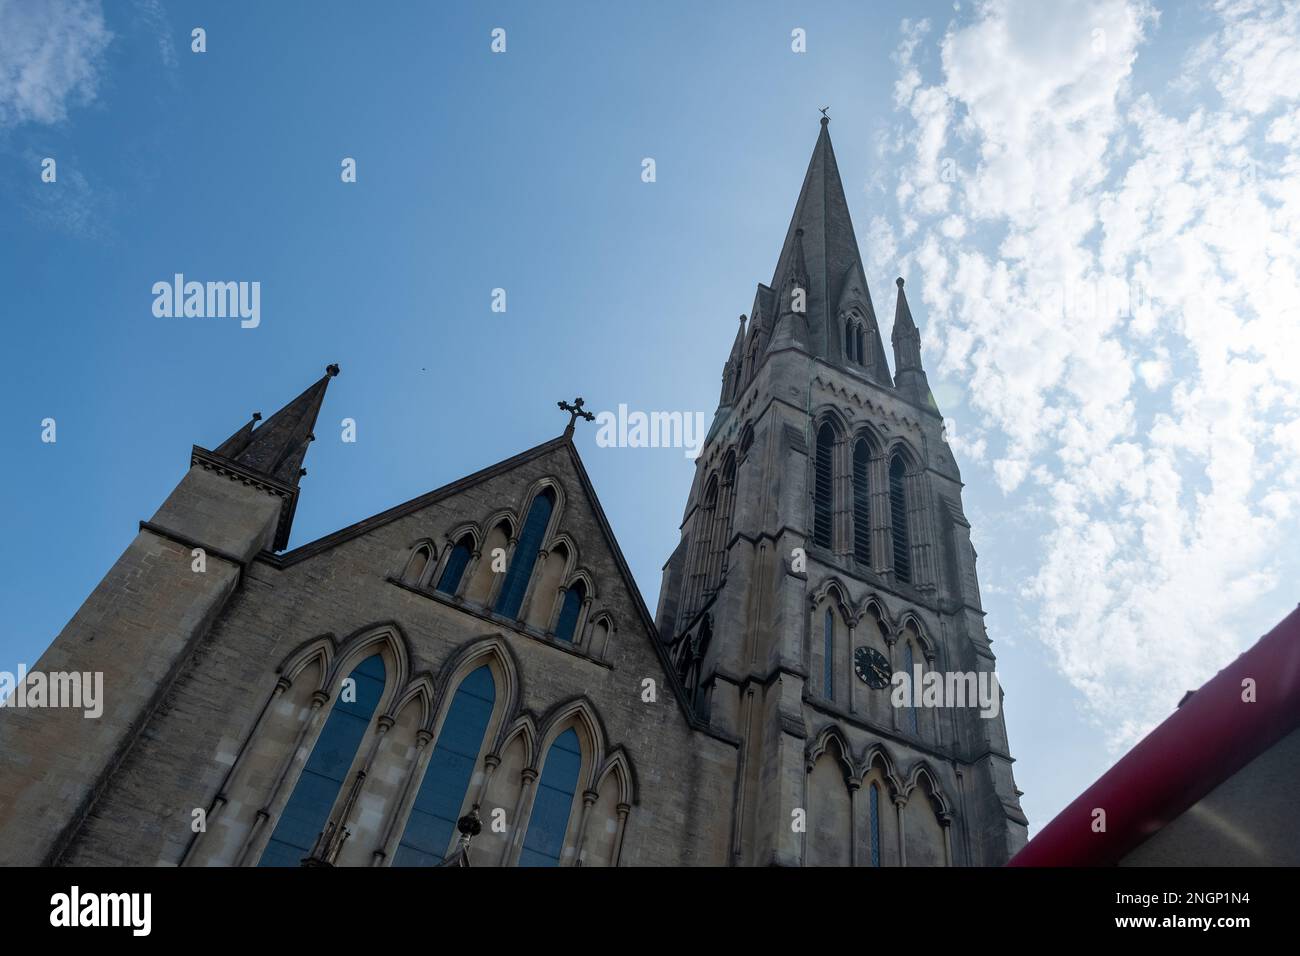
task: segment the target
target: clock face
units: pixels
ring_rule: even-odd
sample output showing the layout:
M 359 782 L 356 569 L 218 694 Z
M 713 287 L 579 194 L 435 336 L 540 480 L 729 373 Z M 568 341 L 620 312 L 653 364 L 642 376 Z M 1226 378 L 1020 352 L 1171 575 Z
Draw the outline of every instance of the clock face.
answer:
M 860 645 L 854 652 L 854 667 L 856 675 L 869 686 L 876 689 L 881 689 L 888 685 L 890 681 L 889 661 L 878 651 L 872 648 Z

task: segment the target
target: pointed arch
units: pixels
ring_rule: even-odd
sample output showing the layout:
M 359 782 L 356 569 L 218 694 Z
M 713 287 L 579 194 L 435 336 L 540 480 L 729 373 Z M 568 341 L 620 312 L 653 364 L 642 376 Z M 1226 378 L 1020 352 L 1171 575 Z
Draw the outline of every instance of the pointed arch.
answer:
M 823 602 L 829 600 L 834 603 L 840 614 L 842 620 L 846 625 L 856 619 L 847 597 L 849 592 L 847 587 L 837 575 L 830 575 L 824 579 L 812 593 L 809 600 L 811 605 L 815 608 Z
M 525 494 L 523 502 L 524 506 L 519 513 L 526 516 L 539 495 L 550 492 L 553 505 L 550 517 L 542 538 L 542 547 L 548 546 L 558 532 L 567 503 L 567 497 L 564 486 L 557 476 L 545 475 L 533 481 Z
M 562 596 L 559 600 L 553 629 L 555 638 L 576 645 L 581 639 L 583 622 L 581 621 L 589 599 L 589 594 L 585 577 L 579 577 L 564 587 Z
M 426 537 L 416 541 L 409 546 L 408 556 L 403 568 L 401 579 L 405 582 L 415 587 L 423 587 L 437 564 L 438 551 L 432 540 Z
M 592 611 L 590 622 L 590 643 L 588 649 L 589 654 L 595 659 L 604 661 L 609 659 L 609 653 L 616 635 L 616 628 L 613 616 L 608 610 L 601 609 Z
M 330 819 L 351 778 L 354 791 L 365 774 L 352 768 L 365 766 L 365 742 L 373 737 L 376 716 L 400 684 L 391 672 L 396 664 L 389 632 L 379 631 L 351 642 L 347 652 L 340 654 L 332 686 L 342 689 L 336 693 L 286 800 L 280 810 L 258 860 L 259 867 L 297 866 L 311 858 L 333 863 L 328 846 L 338 821 Z
M 828 701 L 836 701 L 849 685 L 844 680 L 849 670 L 847 633 L 851 617 L 843 585 L 835 579 L 824 581 L 812 597 L 813 618 L 812 622 L 813 638 L 809 652 L 809 665 L 814 675 L 819 696 Z
M 428 672 L 418 676 L 395 696 L 385 715 L 396 721 L 403 710 L 408 706 L 415 706 L 419 709 L 418 726 L 426 726 L 432 722 L 435 695 L 434 682 Z
M 406 639 L 396 624 L 384 623 L 361 629 L 343 641 L 338 651 L 324 689 L 333 696 L 343 680 L 363 659 L 375 653 L 384 654 L 387 673 L 385 693 L 378 706 L 376 712 L 385 714 L 398 689 L 404 687 L 409 679 L 411 654 Z
M 938 663 L 938 647 L 929 634 L 921 619 L 914 611 L 909 608 L 904 611 L 900 617 L 896 631 L 899 636 L 903 635 L 910 626 L 918 646 L 928 663 Z
M 439 719 L 433 747 L 425 764 L 411 808 L 393 857 L 393 866 L 430 866 L 439 864 L 449 851 L 456 832 L 456 823 L 471 795 L 473 779 L 484 753 L 491 748 L 493 722 L 500 719 L 502 707 L 489 657 L 477 657 L 475 666 L 457 682 L 454 692 L 447 694 Z
M 834 746 L 836 750 L 835 758 L 839 764 L 847 781 L 855 776 L 855 770 L 851 755 L 851 749 L 844 731 L 836 724 L 828 724 L 812 740 L 806 748 L 806 767 L 810 773 L 818 759 Z
M 580 562 L 580 551 L 577 543 L 567 531 L 560 530 L 555 533 L 546 546 L 547 552 L 552 552 L 563 546 L 568 559 L 561 570 L 561 577 L 566 579 L 573 575 Z
M 594 706 L 585 696 L 579 696 L 556 705 L 540 721 L 540 745 L 538 749 L 543 755 L 559 735 L 570 726 L 578 728 L 581 741 L 590 747 L 591 761 L 584 779 L 579 782 L 588 790 L 594 785 L 595 768 L 601 766 L 604 760 L 604 732 Z
M 938 777 L 928 762 L 923 757 L 911 768 L 901 792 L 908 800 L 912 799 L 913 792 L 920 788 L 930 801 L 937 815 L 951 814 L 951 803 L 938 781 Z
M 898 771 L 898 763 L 884 743 L 879 741 L 868 745 L 858 765 L 858 777 L 865 777 L 874 767 L 879 769 L 887 784 L 890 798 L 904 793 L 904 782 Z
M 563 498 L 556 482 L 548 477 L 535 483 L 524 512 L 525 518 L 509 560 L 504 579 L 494 601 L 493 612 L 512 619 L 518 618 L 522 610 L 538 559 L 554 531 Z
M 472 550 L 480 550 L 484 535 L 483 529 L 476 521 L 465 521 L 456 526 L 446 533 L 444 540 L 449 544 L 461 541 L 467 537 L 469 538 Z
M 315 689 L 323 691 L 328 684 L 337 651 L 333 640 L 328 636 L 319 636 L 308 641 L 292 652 L 280 665 L 277 671 L 284 679 L 291 683 L 314 663 L 319 665 L 317 673 L 317 685 Z
M 494 753 L 503 753 L 516 741 L 520 742 L 524 749 L 525 767 L 535 767 L 539 757 L 538 745 L 539 734 L 536 722 L 530 714 L 524 713 L 502 729 L 499 740 L 494 748 Z
M 445 556 L 437 573 L 434 588 L 438 592 L 454 597 L 459 594 L 466 573 L 473 559 L 473 555 L 478 549 L 471 534 L 466 532 L 445 550 Z M 431 577 L 429 582 L 433 584 L 435 578 Z
M 874 592 L 869 592 L 861 601 L 856 609 L 856 620 L 860 621 L 868 617 L 872 617 L 881 624 L 882 635 L 887 638 L 893 633 L 893 629 L 888 611 L 881 597 Z
M 636 785 L 631 763 L 624 750 L 621 746 L 614 749 L 597 775 L 595 789 L 599 792 L 608 777 L 613 776 L 617 784 L 619 803 L 630 805 L 636 804 Z
M 566 864 L 580 848 L 585 814 L 576 811 L 588 792 L 595 792 L 598 769 L 604 765 L 604 733 L 594 708 L 584 696 L 558 705 L 542 722 L 541 759 L 535 769 L 538 776 L 518 858 L 520 866 L 550 866 Z
M 504 527 L 506 538 L 511 541 L 517 538 L 520 521 L 519 517 L 512 509 L 502 508 L 492 513 L 483 523 L 483 527 L 490 531 L 499 527 Z
M 520 706 L 521 686 L 519 665 L 506 639 L 499 633 L 493 633 L 464 644 L 442 667 L 435 682 L 438 692 L 436 697 L 441 710 L 451 693 L 470 672 L 485 664 L 493 665 L 497 696 L 502 701 L 503 715 L 515 714 Z M 437 729 L 432 720 L 423 728 L 432 733 Z
M 807 825 L 802 843 L 805 865 L 851 865 L 853 857 L 853 846 L 845 837 L 853 831 L 853 788 L 856 784 L 852 776 L 852 765 L 845 736 L 840 728 L 833 726 L 824 729 L 815 740 L 806 763 L 804 782 Z

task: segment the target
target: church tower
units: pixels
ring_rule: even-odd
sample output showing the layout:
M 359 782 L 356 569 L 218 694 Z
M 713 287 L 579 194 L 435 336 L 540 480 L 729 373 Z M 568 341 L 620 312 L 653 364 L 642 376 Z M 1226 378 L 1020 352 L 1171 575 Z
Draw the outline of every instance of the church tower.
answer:
M 150 724 L 184 668 L 243 587 L 253 560 L 262 552 L 283 549 L 287 544 L 305 470 L 302 466 L 328 385 L 340 369 L 330 364 L 322 377 L 263 423 L 259 412 L 214 450 L 193 446 L 187 473 L 151 519 L 140 522 L 135 538 L 32 669 L 40 674 L 101 674 L 105 698 L 102 714 L 89 720 L 76 708 L 6 709 L 0 725 L 0 866 L 58 864 L 146 726 Z M 119 833 L 114 836 L 123 847 L 131 842 Z M 175 779 L 180 773 L 170 767 L 162 771 Z
M 656 624 L 696 717 L 739 742 L 736 801 L 728 845 L 732 865 L 998 865 L 1025 843 L 1027 822 L 1020 808 L 976 576 L 975 555 L 961 501 L 961 479 L 923 369 L 919 333 L 899 277 L 892 335 L 894 369 L 891 375 L 825 118 L 769 285 L 760 284 L 723 368 L 721 400 L 701 455 L 681 526 L 682 540 L 665 565 Z M 951 694 L 928 707 L 924 698 L 896 707 L 891 677 L 899 672 L 971 691 L 965 706 L 956 706 Z M 972 691 L 989 687 L 994 706 L 981 709 Z

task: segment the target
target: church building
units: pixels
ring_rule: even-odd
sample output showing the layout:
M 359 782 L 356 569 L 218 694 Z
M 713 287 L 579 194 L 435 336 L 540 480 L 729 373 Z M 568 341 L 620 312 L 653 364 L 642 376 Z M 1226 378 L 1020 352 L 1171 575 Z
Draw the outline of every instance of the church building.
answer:
M 255 416 L 218 445 L 192 448 L 189 469 L 33 668 L 33 674 L 103 673 L 103 714 L 37 706 L 0 708 L 0 864 L 219 866 L 975 866 L 1004 864 L 1027 840 L 1001 710 L 893 704 L 892 674 L 993 674 L 959 472 L 922 365 L 919 332 L 898 278 L 889 366 L 825 118 L 769 285 L 760 283 L 723 366 L 721 399 L 702 451 L 653 618 L 642 599 L 573 441 L 581 399 L 562 435 L 311 543 L 286 551 L 314 424 L 340 371 L 337 365 L 264 422 Z

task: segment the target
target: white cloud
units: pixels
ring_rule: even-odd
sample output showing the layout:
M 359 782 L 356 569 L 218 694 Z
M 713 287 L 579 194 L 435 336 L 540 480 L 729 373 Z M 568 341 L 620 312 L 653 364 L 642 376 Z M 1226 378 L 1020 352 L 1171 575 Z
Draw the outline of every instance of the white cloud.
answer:
M 1184 89 L 1204 74 L 1199 104 L 1185 115 L 1165 111 L 1154 92 L 1133 90 L 1133 68 L 1159 15 L 1142 0 L 1042 4 L 1031 0 L 991 0 L 952 24 L 938 43 L 940 67 L 929 83 L 915 65 L 923 52 L 915 27 L 907 26 L 899 53 L 898 107 L 908 120 L 907 153 L 896 194 L 904 229 L 903 262 L 918 269 L 926 316 L 923 339 L 939 356 L 938 375 L 966 381 L 984 458 L 1003 493 L 1022 489 L 1042 508 L 1037 574 L 1021 593 L 1025 613 L 1117 746 L 1129 744 L 1257 635 L 1240 633 L 1233 621 L 1275 587 L 1300 508 L 1300 481 L 1290 476 L 1300 438 L 1300 120 L 1300 7 L 1242 0 L 1215 3 L 1216 30 L 1187 57 Z M 942 157 L 957 161 L 958 176 L 946 183 L 938 167 Z
M 95 97 L 103 54 L 112 37 L 105 25 L 102 10 L 97 0 L 52 0 L 34 5 L 16 0 L 0 0 L 0 127 L 29 122 L 51 124 L 65 119 L 70 106 L 89 102 Z

